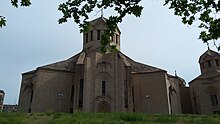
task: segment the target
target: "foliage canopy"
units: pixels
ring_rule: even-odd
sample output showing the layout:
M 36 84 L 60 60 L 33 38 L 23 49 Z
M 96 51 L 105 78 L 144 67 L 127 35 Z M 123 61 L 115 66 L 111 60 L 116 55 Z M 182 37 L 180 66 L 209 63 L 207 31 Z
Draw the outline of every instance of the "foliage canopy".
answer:
M 106 46 L 110 43 L 110 37 L 114 35 L 117 24 L 121 22 L 126 15 L 130 14 L 139 17 L 144 7 L 140 5 L 140 0 L 65 0 L 67 1 L 59 5 L 58 10 L 62 12 L 63 15 L 58 21 L 59 24 L 67 22 L 68 18 L 73 18 L 75 23 L 79 25 L 81 32 L 86 32 L 90 31 L 90 26 L 88 21 L 90 13 L 96 9 L 113 9 L 117 14 L 109 17 L 107 23 L 107 29 L 102 36 L 101 41 L 101 50 L 103 53 L 107 52 Z M 174 15 L 180 16 L 182 19 L 182 23 L 189 25 L 197 24 L 197 26 L 201 31 L 199 37 L 204 43 L 208 43 L 208 42 L 213 40 L 214 42 L 220 38 L 220 9 L 220 0 L 166 0 L 164 5 L 168 5 L 170 9 L 174 9 Z M 15 7 L 22 6 L 26 7 L 31 5 L 31 0 L 11 0 L 11 4 Z M 6 25 L 6 18 L 0 15 L 0 28 Z M 115 48 L 115 46 L 111 46 L 111 50 Z M 219 44 L 218 49 L 220 50 Z
M 18 1 L 18 0 L 11 0 L 12 7 L 13 6 L 15 7 L 18 8 L 18 7 L 20 5 L 20 6 L 24 6 L 24 7 L 30 6 L 31 5 L 31 1 L 30 0 L 21 0 L 21 1 Z M 6 20 L 5 17 L 0 15 L 0 27 L 6 26 Z M 20 3 L 20 4 L 19 3 Z
M 195 24 L 196 23 L 198 28 L 202 30 L 200 33 L 199 39 L 201 39 L 204 43 L 208 43 L 208 41 L 214 40 L 214 44 L 216 40 L 220 38 L 220 14 L 220 1 L 218 0 L 165 0 L 165 5 L 169 4 L 169 8 L 174 10 L 174 14 L 178 16 L 182 17 L 182 23 L 189 25 Z M 218 50 L 220 50 L 219 44 L 218 46 Z

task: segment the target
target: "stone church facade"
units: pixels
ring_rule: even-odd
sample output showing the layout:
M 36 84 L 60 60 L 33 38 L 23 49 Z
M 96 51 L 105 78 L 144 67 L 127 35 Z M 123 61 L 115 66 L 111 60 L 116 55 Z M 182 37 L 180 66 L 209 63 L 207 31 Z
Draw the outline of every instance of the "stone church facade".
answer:
M 112 42 L 110 43 L 117 46 L 118 51 L 104 54 L 100 53 L 99 49 L 101 36 L 106 28 L 106 18 L 100 17 L 90 22 L 92 26 L 92 31 L 83 34 L 83 50 L 74 56 L 66 60 L 40 67 L 35 70 L 28 72 L 22 74 L 22 80 L 21 84 L 18 108 L 18 112 L 46 112 L 50 111 L 59 112 L 69 112 L 71 113 L 79 111 L 94 112 L 135 112 L 155 114 L 157 113 L 166 114 L 170 114 L 174 113 L 178 114 L 183 113 L 190 113 L 191 102 L 190 101 L 189 88 L 185 86 L 185 81 L 176 75 L 173 76 L 166 73 L 168 71 L 137 62 L 125 55 L 120 50 L 120 35 L 121 33 L 118 27 L 117 28 L 114 37 L 111 37 Z
M 220 54 L 212 50 L 208 49 L 205 53 L 200 56 L 199 61 L 200 68 L 201 72 L 201 74 L 190 82 L 189 81 L 191 98 L 192 103 L 193 113 L 196 114 L 220 114 L 220 105 L 219 101 L 220 97 Z

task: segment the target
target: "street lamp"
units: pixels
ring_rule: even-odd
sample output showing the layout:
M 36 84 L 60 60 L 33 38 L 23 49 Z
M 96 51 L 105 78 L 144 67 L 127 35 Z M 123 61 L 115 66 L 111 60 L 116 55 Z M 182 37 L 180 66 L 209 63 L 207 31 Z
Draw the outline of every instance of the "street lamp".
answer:
M 59 100 L 59 112 L 61 112 L 60 109 L 62 100 L 63 94 L 64 93 L 60 93 L 58 94 Z
M 149 115 L 150 113 L 150 95 L 146 95 L 147 105 L 147 109 Z

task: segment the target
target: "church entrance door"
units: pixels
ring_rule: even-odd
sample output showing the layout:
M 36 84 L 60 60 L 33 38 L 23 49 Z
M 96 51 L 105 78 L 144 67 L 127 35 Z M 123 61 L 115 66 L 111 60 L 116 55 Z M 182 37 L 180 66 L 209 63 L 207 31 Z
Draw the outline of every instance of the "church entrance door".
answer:
M 100 103 L 99 101 L 98 108 L 98 112 L 102 112 L 106 113 L 107 112 L 111 112 L 111 108 L 109 103 L 105 101 L 101 101 Z

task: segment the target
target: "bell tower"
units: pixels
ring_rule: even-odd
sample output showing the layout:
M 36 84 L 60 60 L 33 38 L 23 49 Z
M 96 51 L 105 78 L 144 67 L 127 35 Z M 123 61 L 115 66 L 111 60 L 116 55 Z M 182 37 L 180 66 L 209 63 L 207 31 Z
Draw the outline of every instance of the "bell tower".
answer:
M 208 47 L 208 49 L 205 53 L 201 55 L 199 59 L 200 69 L 202 74 L 206 72 L 217 70 L 220 70 L 220 55 L 219 53 L 209 49 Z
M 107 29 L 106 24 L 107 19 L 103 17 L 100 17 L 94 20 L 90 21 L 91 29 L 89 32 L 84 32 L 83 35 L 83 51 L 90 52 L 88 51 L 92 51 L 99 48 L 100 46 L 101 37 L 105 30 Z M 110 37 L 110 41 L 111 39 L 110 45 L 116 45 L 116 49 L 120 51 L 120 35 L 121 33 L 118 27 L 115 29 L 116 31 L 113 37 Z

